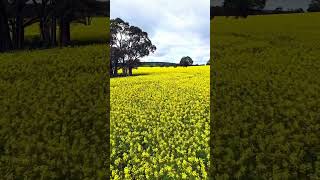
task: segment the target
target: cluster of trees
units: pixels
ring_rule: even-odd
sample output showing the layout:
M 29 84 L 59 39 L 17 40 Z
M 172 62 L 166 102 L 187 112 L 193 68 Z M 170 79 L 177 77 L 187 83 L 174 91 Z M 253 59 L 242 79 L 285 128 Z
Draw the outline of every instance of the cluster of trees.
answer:
M 286 10 L 282 7 L 278 7 L 273 10 L 269 12 L 271 13 L 269 14 L 281 14 L 286 13 L 284 14 L 295 13 L 302 13 L 305 11 L 301 8 L 293 9 L 288 9 Z
M 308 9 L 306 9 L 310 12 L 320 12 L 320 0 L 312 0 L 310 4 L 309 5 Z
M 232 14 L 234 14 L 239 17 L 246 17 L 248 16 L 250 11 L 253 10 L 261 10 L 265 7 L 266 3 L 266 0 L 225 0 L 223 5 L 226 10 L 226 12 L 232 12 Z
M 151 53 L 155 52 L 156 48 L 152 43 L 148 36 L 148 33 L 139 28 L 140 27 L 133 26 L 119 18 L 110 20 L 110 36 L 111 34 L 110 43 L 110 49 L 111 53 L 110 58 L 110 76 L 113 77 L 118 76 L 118 72 L 121 68 L 123 76 L 132 76 L 132 69 L 137 67 L 140 63 L 140 59 L 147 56 Z
M 266 4 L 266 0 L 225 0 L 223 4 L 223 7 L 211 7 L 211 18 L 213 18 L 216 16 L 227 16 L 244 17 L 244 18 L 248 16 L 250 14 L 254 12 L 259 11 L 259 12 L 264 8 Z
M 244 17 L 244 18 L 248 16 L 249 15 L 262 14 L 268 14 L 289 13 L 302 13 L 305 11 L 301 8 L 284 10 L 282 7 L 277 7 L 276 9 L 272 10 L 263 10 L 266 4 L 266 0 L 225 0 L 222 7 L 217 6 L 213 7 L 211 7 L 211 18 L 213 18 L 216 16 L 225 16 Z M 320 12 L 320 0 L 311 0 L 309 7 L 306 11 L 313 12 Z
M 35 23 L 39 23 L 40 33 L 40 38 L 43 46 L 49 47 L 58 45 L 65 46 L 70 44 L 70 25 L 72 21 L 76 21 L 87 24 L 90 22 L 90 13 L 95 11 L 96 5 L 96 0 L 20 0 L 0 0 L 0 52 L 16 49 L 20 49 L 24 48 L 25 34 L 25 28 Z M 57 34 L 57 29 L 59 30 L 58 35 Z

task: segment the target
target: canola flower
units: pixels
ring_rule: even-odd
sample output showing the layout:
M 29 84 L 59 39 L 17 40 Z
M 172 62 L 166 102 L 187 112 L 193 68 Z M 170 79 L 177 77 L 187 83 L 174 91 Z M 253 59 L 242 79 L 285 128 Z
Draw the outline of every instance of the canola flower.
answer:
M 320 30 L 320 23 L 313 23 L 319 21 L 320 13 L 300 13 L 296 14 L 259 16 L 252 16 L 241 20 L 232 18 L 218 17 L 211 21 L 211 55 L 212 73 L 211 81 L 213 85 L 212 90 L 213 114 L 216 121 L 212 122 L 211 136 L 213 140 L 211 145 L 213 152 L 211 157 L 216 166 L 211 168 L 212 179 L 319 179 L 320 175 L 320 91 Z
M 174 179 L 207 179 L 207 172 L 209 168 L 209 138 L 210 130 L 209 125 L 210 119 L 209 115 L 210 109 L 210 70 L 209 66 L 201 66 L 203 67 L 174 68 L 156 67 L 150 68 L 142 67 L 133 73 L 138 76 L 122 78 L 115 78 L 111 79 L 110 93 L 111 117 L 111 179 L 161 179 L 165 178 Z

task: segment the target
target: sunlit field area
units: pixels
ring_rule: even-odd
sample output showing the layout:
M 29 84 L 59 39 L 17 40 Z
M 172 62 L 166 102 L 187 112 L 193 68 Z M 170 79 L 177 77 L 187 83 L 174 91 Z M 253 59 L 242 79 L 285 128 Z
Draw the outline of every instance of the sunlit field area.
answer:
M 107 162 L 108 158 L 106 153 L 108 134 L 108 128 L 107 119 L 109 95 L 107 89 L 109 85 L 108 68 L 109 47 L 107 43 L 109 22 L 107 18 L 93 19 L 91 27 L 78 24 L 72 24 L 71 40 L 78 40 L 85 43 L 78 43 L 73 47 L 25 50 L 4 53 L 0 54 L 0 169 L 1 179 L 85 179 L 89 177 L 95 179 L 108 179 Z M 26 39 L 35 38 L 39 27 L 35 25 L 26 30 Z M 95 39 L 100 39 L 99 43 Z M 106 40 L 101 44 L 103 39 Z
M 136 76 L 126 77 L 112 78 L 110 90 L 111 119 L 111 165 L 112 179 L 166 179 L 170 178 L 177 179 L 206 179 L 209 163 L 209 138 L 210 130 L 209 125 L 210 97 L 210 66 L 201 66 L 199 67 L 180 67 L 176 68 L 172 67 L 141 67 L 133 73 Z
M 109 18 L 101 17 L 93 17 L 90 25 L 86 25 L 79 23 L 75 23 L 71 24 L 71 38 L 72 44 L 78 45 L 99 44 L 105 43 L 108 42 L 109 36 Z M 36 23 L 26 28 L 26 39 L 27 43 L 32 43 L 29 41 L 35 41 L 37 44 L 37 40 L 40 40 L 39 33 L 40 29 L 39 28 L 39 23 Z M 57 33 L 59 30 L 59 26 L 57 26 Z
M 212 69 L 211 80 L 213 84 L 212 90 L 213 94 L 211 98 L 214 119 L 212 132 L 212 158 L 214 165 L 211 169 L 215 179 L 221 178 L 260 179 L 318 179 L 320 175 L 320 80 L 320 34 L 319 13 L 306 13 L 304 14 L 256 16 L 250 16 L 246 19 L 240 19 L 217 17 L 211 21 L 211 59 Z

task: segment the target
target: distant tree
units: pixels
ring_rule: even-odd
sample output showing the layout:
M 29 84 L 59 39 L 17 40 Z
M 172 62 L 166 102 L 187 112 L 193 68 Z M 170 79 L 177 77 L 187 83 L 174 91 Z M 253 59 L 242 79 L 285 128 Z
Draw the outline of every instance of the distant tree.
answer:
M 111 48 L 111 62 L 110 64 L 114 74 L 111 75 L 117 76 L 117 70 L 121 68 L 123 71 L 123 75 L 125 76 L 129 75 L 130 77 L 132 74 L 132 69 L 137 67 L 140 63 L 140 58 L 147 56 L 152 53 L 156 50 L 156 46 L 154 46 L 149 38 L 147 33 L 143 31 L 138 27 L 134 26 L 130 26 L 128 22 L 126 22 L 119 18 L 110 20 L 110 30 L 111 40 L 110 44 Z
M 209 59 L 206 64 L 206 65 L 210 65 L 210 59 Z
M 306 10 L 309 12 L 316 12 L 320 11 L 320 0 L 312 0 L 310 4 L 309 5 L 308 9 Z
M 184 56 L 186 57 L 182 57 L 182 59 L 180 61 L 180 65 L 183 66 L 188 67 L 186 66 L 191 66 L 193 63 L 192 57 L 191 59 L 189 56 Z
M 278 7 L 273 10 L 274 13 L 278 13 L 283 11 L 283 7 L 280 6 Z
M 299 8 L 295 10 L 295 12 L 300 13 L 304 13 L 304 10 L 301 8 Z
M 237 17 L 247 17 L 249 14 L 250 10 L 261 10 L 265 7 L 266 3 L 266 0 L 225 0 L 223 5 L 227 14 Z

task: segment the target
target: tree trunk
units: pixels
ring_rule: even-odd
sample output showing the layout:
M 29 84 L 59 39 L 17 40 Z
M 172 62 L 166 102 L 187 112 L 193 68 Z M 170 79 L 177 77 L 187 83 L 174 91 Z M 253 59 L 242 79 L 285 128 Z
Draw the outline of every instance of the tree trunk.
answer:
M 117 60 L 114 64 L 114 72 L 113 72 L 115 77 L 119 76 L 118 75 L 118 64 Z
M 53 48 L 54 47 L 57 45 L 56 30 L 57 32 L 56 26 L 57 28 L 57 19 L 55 15 L 56 14 L 52 14 L 51 16 L 50 27 L 50 37 L 51 41 L 50 44 Z M 49 2 L 49 6 L 52 7 L 54 7 L 54 0 L 50 0 Z
M 16 18 L 15 25 L 14 33 L 13 33 L 15 37 L 14 46 L 17 49 L 22 49 L 24 44 L 24 29 L 23 22 L 24 20 L 22 15 L 20 14 L 18 14 Z
M 56 46 L 57 42 L 56 41 L 56 18 L 54 17 L 52 17 L 51 22 L 51 46 L 54 46 L 52 47 Z
M 26 2 L 23 0 L 17 0 L 15 6 L 16 4 L 16 9 L 14 10 L 15 16 L 15 26 L 13 29 L 13 33 L 12 33 L 14 37 L 11 39 L 14 39 L 14 48 L 18 49 L 22 49 L 24 45 L 24 20 L 23 11 Z
M 113 75 L 116 77 L 118 76 L 118 68 L 116 66 L 114 69 Z
M 114 76 L 117 77 L 118 75 L 118 69 L 116 67 L 114 70 Z
M 125 66 L 123 69 L 123 76 L 127 76 L 127 68 Z
M 41 39 L 45 44 L 46 48 L 47 47 L 51 44 L 50 29 L 49 23 L 46 22 L 46 18 L 44 17 L 43 16 L 40 20 L 41 37 Z
M 134 68 L 130 67 L 129 68 L 129 76 L 132 76 L 132 69 Z
M 6 12 L 5 7 L 2 0 L 0 0 L 0 52 L 2 52 L 7 51 L 12 49 L 12 43 L 10 35 L 8 20 L 8 18 Z
M 70 23 L 68 20 L 66 23 L 66 30 L 67 44 L 70 44 L 71 39 L 70 30 Z
M 45 47 L 49 47 L 51 43 L 50 30 L 50 25 L 48 21 L 47 4 L 46 0 L 42 0 L 41 3 L 40 8 L 41 6 L 40 15 L 40 36 L 43 43 L 44 41 L 44 45 Z
M 66 18 L 61 17 L 60 20 L 60 46 L 66 46 L 70 44 L 70 21 Z

